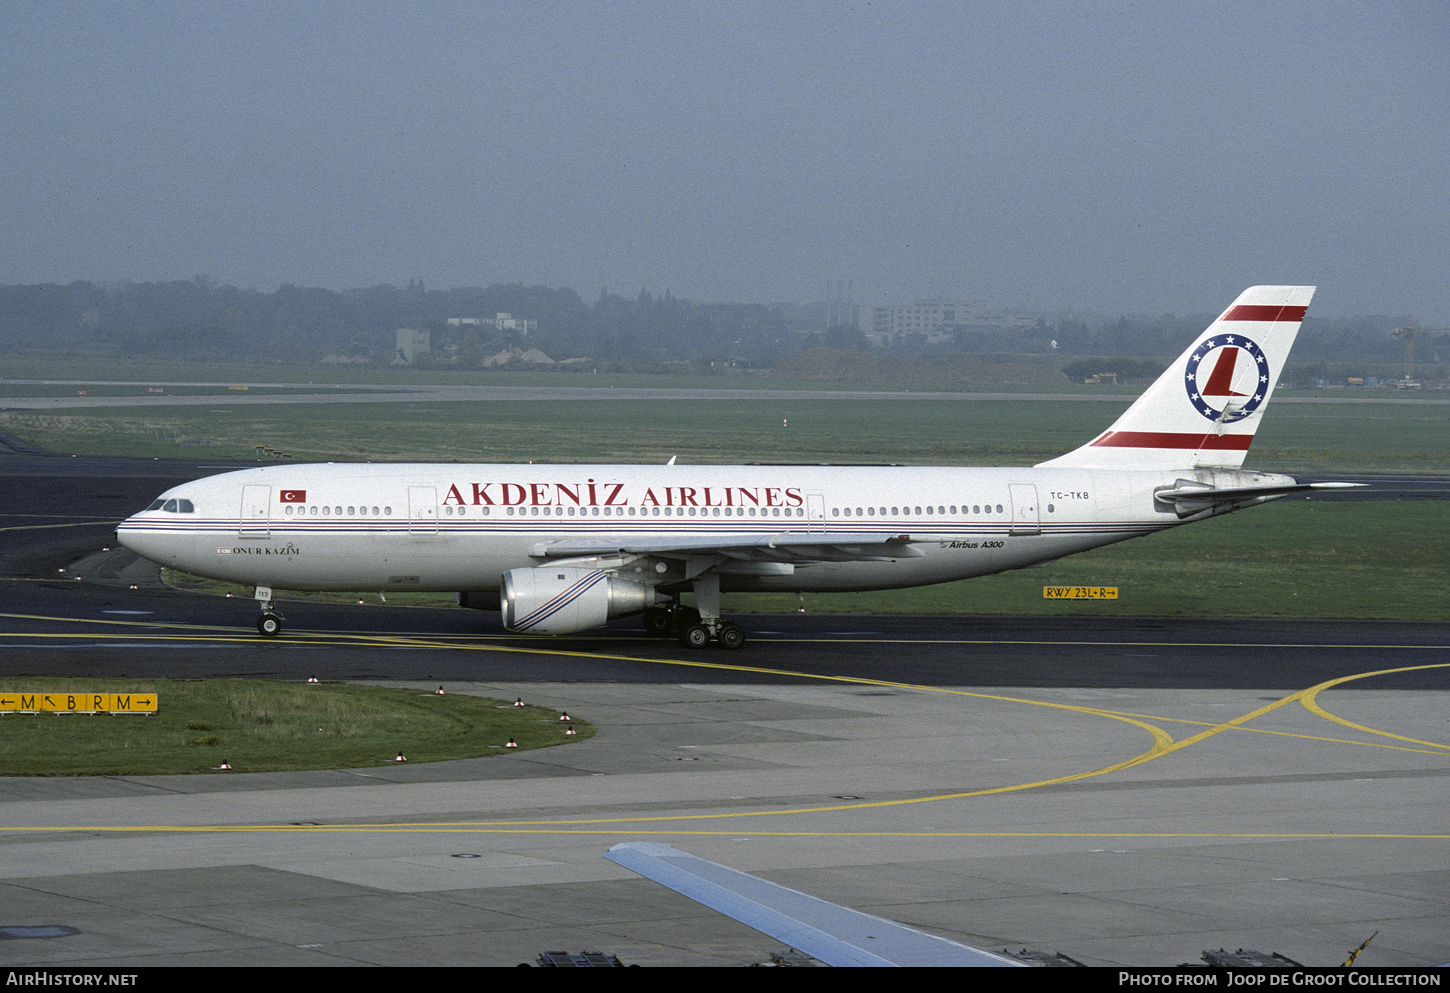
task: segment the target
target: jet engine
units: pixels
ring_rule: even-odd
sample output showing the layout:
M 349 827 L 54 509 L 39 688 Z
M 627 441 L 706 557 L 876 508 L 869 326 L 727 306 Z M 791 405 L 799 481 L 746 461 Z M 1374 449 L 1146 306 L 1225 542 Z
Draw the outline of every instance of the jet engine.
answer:
M 500 595 L 500 602 L 505 629 L 532 633 L 565 634 L 600 627 L 612 618 L 641 612 L 667 597 L 659 595 L 653 587 L 612 577 L 601 570 L 575 567 L 539 567 L 512 570 L 503 574 Z

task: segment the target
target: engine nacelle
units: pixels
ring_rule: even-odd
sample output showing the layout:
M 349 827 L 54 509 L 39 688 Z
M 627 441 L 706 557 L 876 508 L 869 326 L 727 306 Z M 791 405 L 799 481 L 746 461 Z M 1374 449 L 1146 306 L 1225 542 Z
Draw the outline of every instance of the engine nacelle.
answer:
M 502 576 L 500 603 L 505 628 L 512 631 L 553 634 L 565 634 L 600 627 L 612 618 L 641 612 L 664 598 L 653 587 L 608 576 L 604 571 L 577 567 L 539 567 L 511 570 Z

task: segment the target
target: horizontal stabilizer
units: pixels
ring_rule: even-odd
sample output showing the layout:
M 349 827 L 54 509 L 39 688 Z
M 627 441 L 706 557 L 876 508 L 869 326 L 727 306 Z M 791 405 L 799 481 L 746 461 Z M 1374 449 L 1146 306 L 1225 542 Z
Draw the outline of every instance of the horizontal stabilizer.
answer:
M 832 966 L 1022 966 L 1022 962 L 929 934 L 885 919 L 843 907 L 688 854 L 662 843 L 636 842 L 613 846 L 604 857 Z
M 1275 499 L 1291 493 L 1300 492 L 1359 488 L 1368 484 L 1344 482 L 1299 483 L 1292 481 L 1280 484 L 1256 485 L 1217 488 L 1181 478 L 1173 486 L 1156 490 L 1154 496 L 1155 502 L 1172 503 L 1179 516 L 1187 516 L 1227 504 L 1244 504 Z

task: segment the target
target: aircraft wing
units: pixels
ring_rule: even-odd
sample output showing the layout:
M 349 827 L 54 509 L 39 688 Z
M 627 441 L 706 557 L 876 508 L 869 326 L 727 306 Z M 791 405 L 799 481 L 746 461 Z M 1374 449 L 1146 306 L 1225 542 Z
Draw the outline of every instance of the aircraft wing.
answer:
M 924 552 L 912 545 L 908 535 L 795 532 L 783 532 L 772 535 L 729 535 L 630 537 L 615 541 L 596 539 L 564 539 L 542 543 L 533 549 L 532 555 L 550 558 L 570 558 L 621 555 L 717 554 L 732 559 L 751 561 L 801 562 L 850 561 L 874 561 L 922 557 Z
M 922 932 L 885 919 L 846 908 L 691 855 L 661 843 L 637 842 L 614 845 L 604 857 L 832 966 L 1023 966 L 1022 962 Z

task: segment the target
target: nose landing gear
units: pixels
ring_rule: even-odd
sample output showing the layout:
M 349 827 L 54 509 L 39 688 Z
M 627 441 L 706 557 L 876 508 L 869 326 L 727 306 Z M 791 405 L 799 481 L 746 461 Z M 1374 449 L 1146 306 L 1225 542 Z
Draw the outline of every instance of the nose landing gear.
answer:
M 283 615 L 272 607 L 272 588 L 259 586 L 255 588 L 255 598 L 259 601 L 262 613 L 256 624 L 259 634 L 265 637 L 274 637 L 281 633 L 282 627 Z

